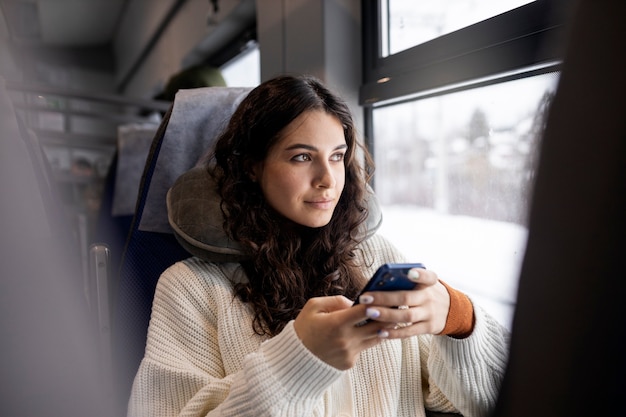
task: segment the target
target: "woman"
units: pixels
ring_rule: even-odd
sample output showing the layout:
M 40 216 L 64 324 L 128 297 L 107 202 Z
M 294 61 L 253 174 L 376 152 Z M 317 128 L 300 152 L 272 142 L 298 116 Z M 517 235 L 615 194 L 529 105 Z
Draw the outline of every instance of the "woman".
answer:
M 145 354 L 136 377 L 129 406 L 129 416 L 394 416 L 422 416 L 426 409 L 462 413 L 465 417 L 486 415 L 494 404 L 505 365 L 508 337 L 506 330 L 465 296 L 440 281 L 432 270 L 413 269 L 410 276 L 419 284 L 414 291 L 370 292 L 360 296 L 358 306 L 352 304 L 360 289 L 380 264 L 405 261 L 391 244 L 368 229 L 369 199 L 366 173 L 358 159 L 367 152 L 359 147 L 354 126 L 347 105 L 312 77 L 281 76 L 259 85 L 243 100 L 216 144 L 209 171 L 216 183 L 224 219 L 216 219 L 214 225 L 240 246 L 246 257 L 238 263 L 213 263 L 194 256 L 167 269 L 158 281 Z M 368 317 L 367 325 L 356 326 Z

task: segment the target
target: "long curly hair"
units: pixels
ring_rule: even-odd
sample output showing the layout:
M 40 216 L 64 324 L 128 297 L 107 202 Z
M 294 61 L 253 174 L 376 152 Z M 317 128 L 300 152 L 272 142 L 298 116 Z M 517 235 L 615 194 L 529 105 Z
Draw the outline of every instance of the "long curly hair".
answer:
M 355 297 L 365 281 L 357 264 L 355 255 L 368 213 L 366 202 L 366 185 L 374 168 L 369 153 L 358 141 L 352 116 L 345 102 L 326 88 L 318 79 L 310 76 L 281 76 L 263 83 L 251 91 L 238 107 L 225 130 L 217 140 L 209 169 L 216 180 L 222 201 L 221 206 L 224 216 L 224 228 L 229 237 L 238 242 L 249 252 L 250 259 L 241 263 L 250 281 L 235 285 L 235 295 L 251 306 L 254 313 L 253 329 L 260 335 L 276 335 L 283 329 L 287 322 L 295 318 L 310 297 L 330 295 L 344 295 L 349 298 Z M 265 159 L 270 149 L 280 140 L 282 130 L 301 114 L 313 110 L 321 110 L 338 118 L 342 124 L 348 149 L 345 156 L 345 187 L 329 224 L 320 228 L 310 228 L 296 224 L 280 215 L 267 204 L 260 186 L 250 178 L 251 167 Z M 360 155 L 365 159 L 363 164 L 359 162 Z

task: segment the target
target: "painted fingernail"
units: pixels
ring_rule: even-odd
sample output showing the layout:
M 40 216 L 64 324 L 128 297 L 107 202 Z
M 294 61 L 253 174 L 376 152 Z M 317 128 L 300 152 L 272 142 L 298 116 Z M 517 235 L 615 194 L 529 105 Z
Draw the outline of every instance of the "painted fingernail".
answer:
M 370 295 L 361 295 L 359 298 L 359 302 L 362 304 L 370 304 L 374 301 L 374 297 Z
M 379 310 L 372 308 L 367 308 L 366 311 L 366 316 L 369 318 L 374 319 L 379 317 L 381 313 L 380 312 Z
M 407 275 L 409 279 L 416 281 L 418 280 L 420 275 L 417 269 L 410 269 Z
M 386 330 L 382 329 L 377 331 L 378 335 L 381 338 L 386 338 L 390 335 L 389 334 Z

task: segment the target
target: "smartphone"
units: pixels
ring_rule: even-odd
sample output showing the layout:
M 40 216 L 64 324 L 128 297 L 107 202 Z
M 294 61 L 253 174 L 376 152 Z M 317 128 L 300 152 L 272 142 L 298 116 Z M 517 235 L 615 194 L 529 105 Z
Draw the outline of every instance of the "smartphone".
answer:
M 425 269 L 424 265 L 420 263 L 388 263 L 381 265 L 361 291 L 357 297 L 353 305 L 359 304 L 359 298 L 363 293 L 371 291 L 383 291 L 410 290 L 414 289 L 417 283 L 406 276 L 411 268 L 421 268 Z M 371 321 L 368 319 L 356 325 L 361 326 Z
M 366 292 L 374 291 L 412 290 L 417 284 L 413 280 L 409 279 L 407 275 L 409 270 L 413 268 L 421 268 L 425 269 L 424 265 L 420 263 L 388 263 L 379 267 L 373 276 L 361 291 L 356 299 L 355 305 L 359 303 L 359 296 Z

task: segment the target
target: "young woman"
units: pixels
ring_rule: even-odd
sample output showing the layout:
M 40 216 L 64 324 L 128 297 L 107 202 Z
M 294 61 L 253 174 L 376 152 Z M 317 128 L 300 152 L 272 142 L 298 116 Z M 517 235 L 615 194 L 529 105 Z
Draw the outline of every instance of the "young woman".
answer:
M 155 295 L 145 355 L 135 380 L 129 406 L 129 416 L 401 416 L 424 416 L 426 409 L 462 413 L 465 417 L 486 415 L 495 402 L 505 365 L 509 333 L 467 297 L 440 281 L 432 270 L 415 269 L 409 274 L 418 284 L 414 291 L 366 292 L 353 307 L 354 299 L 369 277 L 383 263 L 406 261 L 400 253 L 373 230 L 371 196 L 367 188 L 368 151 L 359 147 L 351 115 L 345 103 L 312 77 L 281 76 L 259 85 L 242 102 L 217 142 L 207 174 L 215 181 L 223 217 L 207 220 L 240 246 L 244 256 L 240 262 L 220 263 L 193 257 L 170 267 L 160 278 Z

